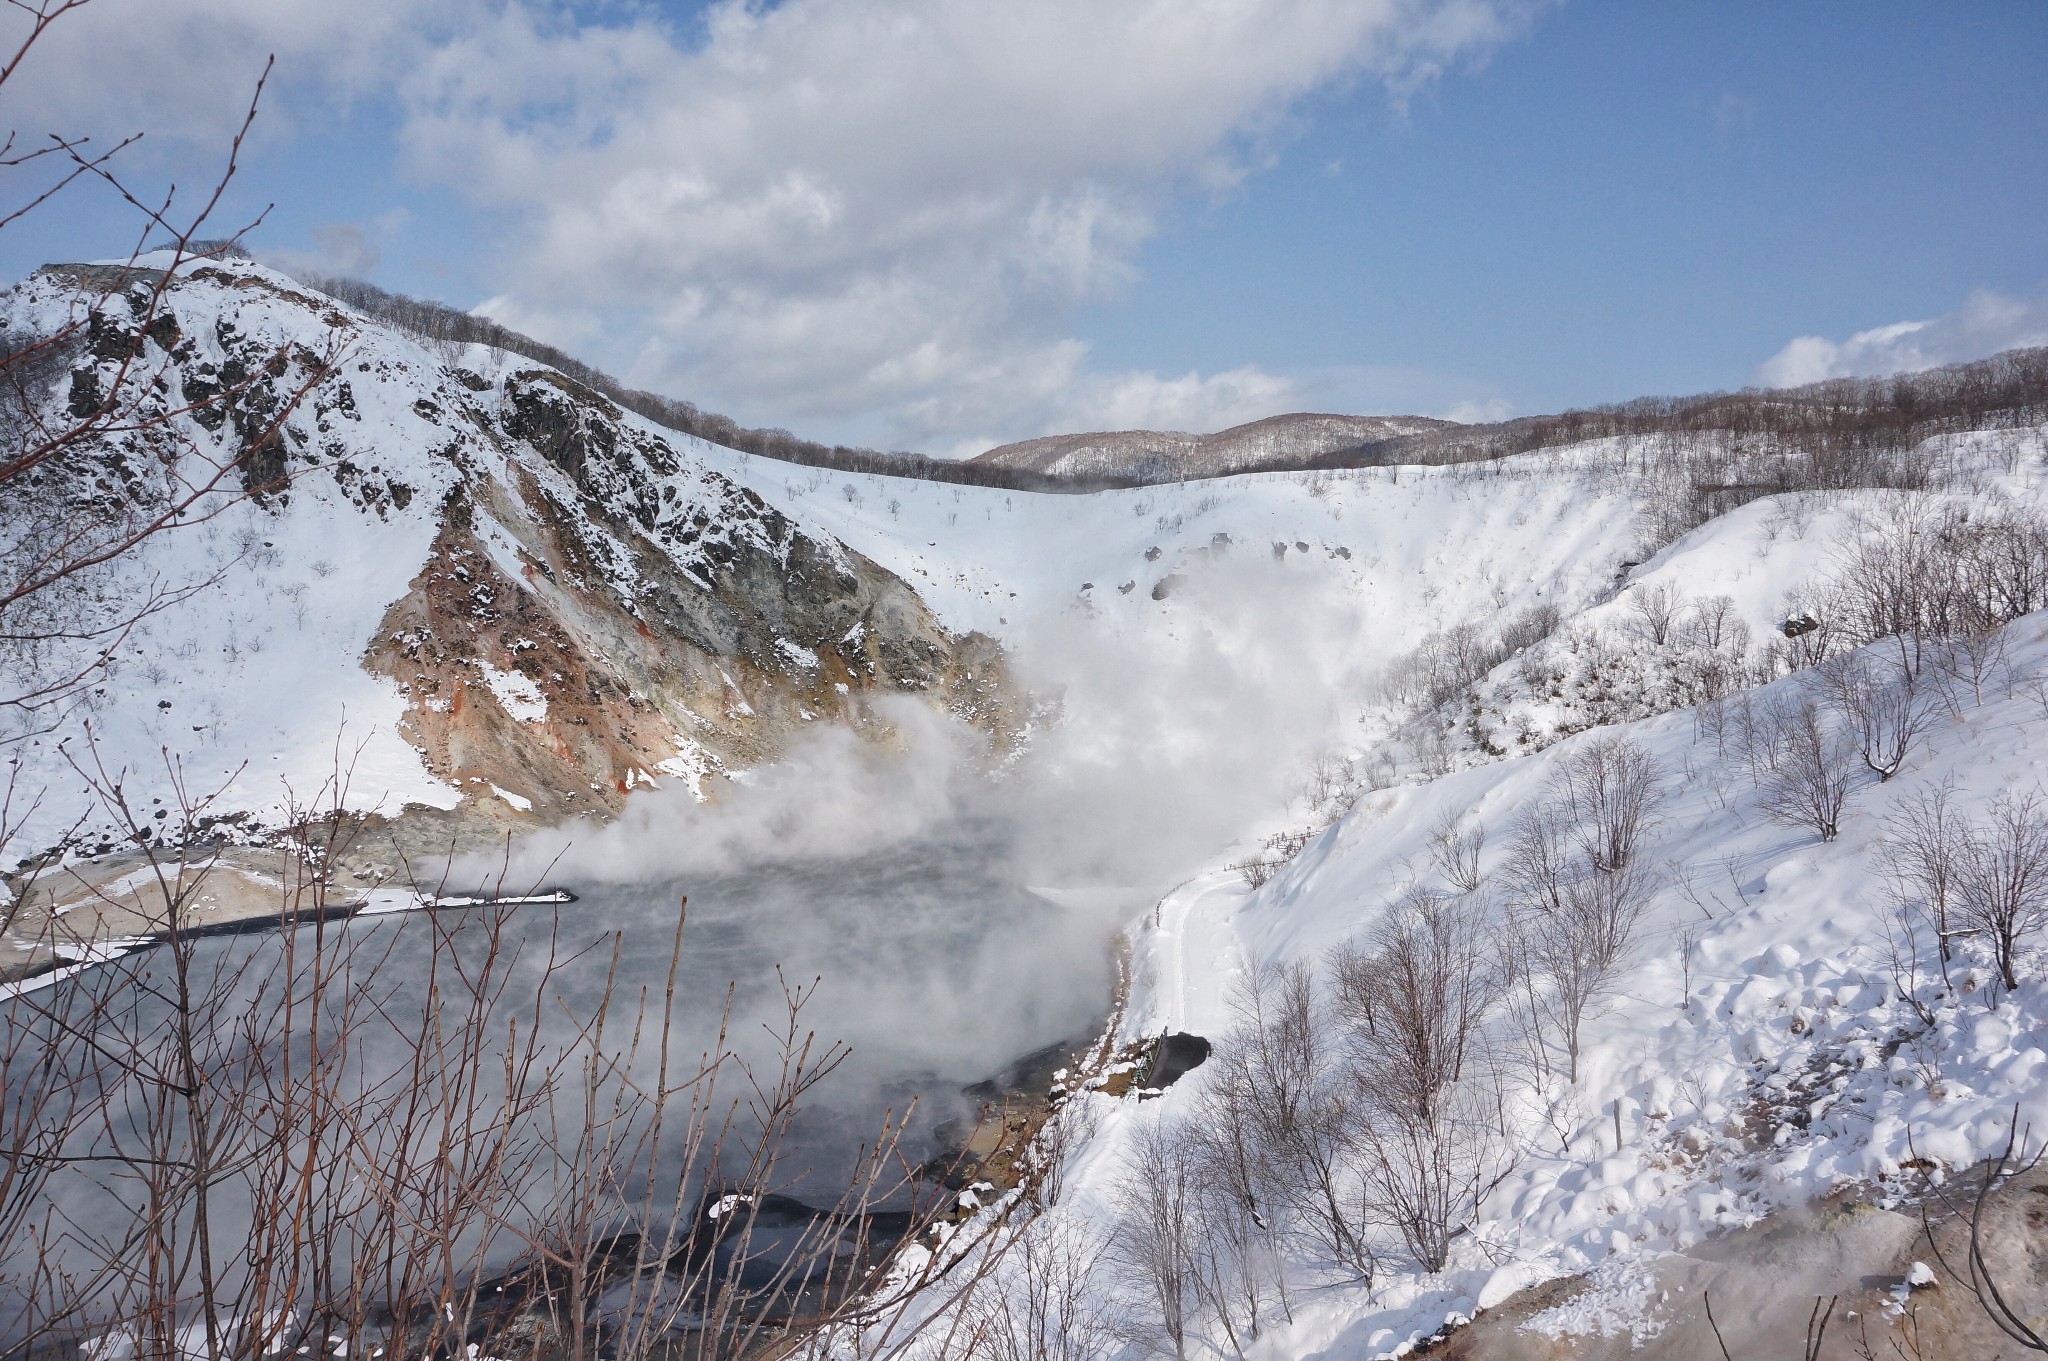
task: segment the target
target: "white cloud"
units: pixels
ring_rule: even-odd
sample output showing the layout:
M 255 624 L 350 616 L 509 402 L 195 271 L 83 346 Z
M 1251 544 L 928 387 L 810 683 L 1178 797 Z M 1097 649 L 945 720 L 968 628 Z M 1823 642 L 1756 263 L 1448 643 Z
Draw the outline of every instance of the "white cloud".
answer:
M 225 151 L 224 141 L 239 126 L 269 55 L 277 56 L 278 69 L 257 128 L 259 138 L 278 141 L 342 100 L 386 87 L 394 73 L 420 60 L 438 32 L 474 13 L 474 0 L 450 0 L 430 8 L 401 0 L 185 0 L 98 0 L 52 22 L 0 95 L 0 120 L 30 142 L 54 133 L 92 136 L 98 146 L 143 131 L 147 143 Z M 26 15 L 11 10 L 0 16 L 0 43 L 11 54 L 30 30 Z M 419 12 L 435 10 L 431 28 Z
M 1269 374 L 1253 365 L 1204 377 L 1194 372 L 1167 378 L 1151 373 L 1129 373 L 1096 377 L 1079 406 L 1093 413 L 1101 429 L 1187 429 L 1202 433 L 1222 429 L 1288 408 L 1297 398 L 1299 386 L 1294 380 Z
M 363 278 L 374 272 L 381 258 L 381 251 L 362 226 L 352 223 L 325 223 L 310 228 L 311 249 L 276 247 L 255 252 L 261 262 L 299 277 L 337 276 Z
M 688 34 L 663 25 L 644 7 L 529 0 L 353 0 L 102 0 L 64 21 L 8 102 L 57 128 L 150 128 L 195 146 L 215 145 L 239 115 L 266 51 L 279 53 L 279 86 L 260 127 L 275 140 L 358 98 L 394 100 L 406 167 L 468 195 L 504 228 L 490 265 L 501 319 L 586 355 L 634 382 L 809 432 L 934 450 L 1094 423 L 1205 428 L 1283 409 L 1296 385 L 1253 367 L 1177 377 L 1097 370 L 1070 328 L 1076 307 L 1114 299 L 1131 283 L 1139 250 L 1181 199 L 1230 192 L 1270 156 L 1303 96 L 1349 82 L 1378 81 L 1398 100 L 1517 32 L 1533 0 L 790 0 L 720 0 Z
M 1294 378 L 1268 373 L 1254 365 L 1207 375 L 1191 372 L 1173 377 L 1147 371 L 1093 372 L 1083 367 L 1087 347 L 1071 341 L 1063 348 L 1051 346 L 1023 376 L 1030 382 L 1007 395 L 994 390 L 999 379 L 953 394 L 948 404 L 932 397 L 909 404 L 905 417 L 930 433 L 924 451 L 944 456 L 967 457 L 1008 441 L 1013 436 L 988 418 L 991 408 L 1026 426 L 1030 434 L 1148 429 L 1211 432 L 1274 414 L 1302 409 L 1309 401 L 1306 387 Z
M 1125 0 L 1045 0 L 994 6 L 975 0 L 789 0 L 773 8 L 721 3 L 694 46 L 649 23 L 552 30 L 518 7 L 444 46 L 413 91 L 406 146 L 420 171 L 463 187 L 517 222 L 506 265 L 508 320 L 626 369 L 634 381 L 733 408 L 740 416 L 931 449 L 1122 420 L 1196 428 L 1270 412 L 1288 384 L 1254 369 L 1179 377 L 1095 371 L 1067 328 L 1074 307 L 1113 298 L 1131 282 L 1136 254 L 1179 195 L 1227 192 L 1261 161 L 1299 97 L 1339 82 L 1373 78 L 1403 92 L 1510 33 L 1519 12 L 1476 0 Z
M 1861 332 L 1839 342 L 1816 336 L 1799 336 L 1757 368 L 1756 381 L 1766 387 L 1791 387 L 1838 377 L 1882 375 L 1919 370 L 1981 358 L 2011 348 L 2048 345 L 2048 294 L 2017 299 L 1988 290 L 1977 290 L 1954 311 L 1932 320 L 1900 322 Z
M 1492 423 L 1506 420 L 1514 414 L 1513 404 L 1505 399 L 1494 398 L 1482 400 L 1462 399 L 1438 413 L 1442 419 L 1468 424 Z

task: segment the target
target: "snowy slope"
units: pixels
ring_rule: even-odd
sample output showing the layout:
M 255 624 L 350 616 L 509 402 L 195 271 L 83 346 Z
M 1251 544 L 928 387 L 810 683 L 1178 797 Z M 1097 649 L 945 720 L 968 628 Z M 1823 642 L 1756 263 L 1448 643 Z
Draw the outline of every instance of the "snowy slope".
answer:
M 610 808 L 659 769 L 687 777 L 768 757 L 813 717 L 859 719 L 868 689 L 926 691 L 972 719 L 982 718 L 955 672 L 999 670 L 986 645 L 945 632 L 905 584 L 836 542 L 812 536 L 716 470 L 710 445 L 654 427 L 528 360 L 479 347 L 429 347 L 256 265 L 233 261 L 185 265 L 142 351 L 139 418 L 51 470 L 28 503 L 5 508 L 0 535 L 33 535 L 54 515 L 120 517 L 169 503 L 177 488 L 229 468 L 220 491 L 109 570 L 79 578 L 55 608 L 109 621 L 157 587 L 209 586 L 136 623 L 104 676 L 75 702 L 9 717 L 20 810 L 39 794 L 33 815 L 9 828 L 16 856 L 66 838 L 89 849 L 101 835 L 72 763 L 130 772 L 129 795 L 171 803 L 173 783 L 214 799 L 208 815 L 274 825 L 345 772 L 350 808 L 469 807 L 486 818 L 537 805 L 548 815 Z M 112 293 L 50 378 L 52 412 L 109 382 L 132 327 L 130 291 Z M 109 273 L 53 266 L 5 296 L 9 333 L 47 336 L 81 317 Z
M 1340 582 L 1365 628 L 1384 633 L 1374 652 L 1383 659 L 1423 629 L 1460 617 L 1479 601 L 1491 608 L 1552 592 L 1573 601 L 1611 585 L 1636 540 L 1636 502 L 1628 485 L 1600 475 L 1598 453 L 1575 449 L 1505 460 L 1480 474 L 1458 467 L 1253 474 L 1206 482 L 1072 495 L 1007 491 L 809 470 L 722 451 L 725 471 L 802 522 L 834 535 L 914 582 L 949 625 L 1016 637 L 1032 617 L 1064 609 L 1121 622 L 1155 617 L 1153 591 L 1171 576 L 1225 576 L 1286 598 L 1289 582 Z
M 1497 884 L 1511 826 L 1552 788 L 1561 764 L 1590 742 L 1626 736 L 1653 754 L 1670 798 L 1640 854 L 1661 885 L 1626 967 L 1592 1022 L 1578 1082 L 1522 1091 L 1520 1155 L 1440 1275 L 1392 1272 L 1367 1292 L 1298 1262 L 1293 1319 L 1252 1346 L 1250 1356 L 1390 1357 L 1536 1281 L 1594 1270 L 1601 1287 L 1578 1306 L 1537 1317 L 1553 1334 L 1607 1330 L 1653 1339 L 1681 1307 L 1649 1286 L 1653 1264 L 1716 1233 L 1843 1189 L 1885 1205 L 1926 1184 L 1910 1165 L 1964 1168 L 2002 1147 L 2017 1104 L 2021 1124 L 2048 1125 L 2048 979 L 2003 994 L 1979 944 L 1965 943 L 1948 990 L 1926 948 L 1914 991 L 1936 1020 L 1926 1026 L 1902 998 L 1885 942 L 1892 902 L 1877 854 L 1887 820 L 1907 801 L 1947 785 L 1964 816 L 1981 817 L 1998 793 L 2048 791 L 2048 710 L 2038 678 L 2048 676 L 2048 611 L 2008 625 L 2008 667 L 1983 697 L 1944 710 L 1893 781 L 1858 776 L 1838 841 L 1767 820 L 1750 763 L 1689 709 L 1572 737 L 1522 759 L 1486 760 L 1441 779 L 1370 793 L 1258 892 L 1221 869 L 1175 890 L 1139 928 L 1127 1034 L 1228 1031 L 1231 987 L 1256 962 L 1313 961 L 1369 929 L 1407 884 L 1447 891 L 1427 840 L 1445 813 L 1479 821 L 1491 832 L 1481 869 Z M 1759 634 L 1784 617 L 1785 597 L 1830 568 L 1873 494 L 1841 494 L 1798 510 L 1798 533 L 1786 532 L 1786 507 L 1760 503 L 1702 527 L 1634 572 L 1629 589 L 1680 581 L 1693 596 L 1729 592 Z M 1087 1097 L 1092 1134 L 1067 1176 L 1063 1203 L 1035 1233 L 1065 1219 L 1104 1227 L 1117 1221 L 1118 1184 L 1139 1131 L 1198 1109 L 1202 1071 L 1153 1103 Z M 1590 607 L 1574 623 L 1621 638 L 1632 633 L 1624 594 Z M 1795 675 L 1742 697 L 1758 705 L 1803 692 Z M 2001 495 L 2039 498 L 2039 453 L 2032 473 L 1997 489 Z
M 115 601 L 149 581 L 221 578 L 219 587 L 142 621 L 102 686 L 16 749 L 26 784 L 51 791 L 15 840 L 37 850 L 61 838 L 83 811 L 68 766 L 99 751 L 136 800 L 164 797 L 178 762 L 195 788 L 226 787 L 216 810 L 274 823 L 345 766 L 351 806 L 535 812 L 537 819 L 616 809 L 643 782 L 771 761 L 811 721 L 864 722 L 864 691 L 912 691 L 1019 741 L 1055 778 L 1022 843 L 1050 888 L 1174 889 L 1136 923 L 1127 1034 L 1227 1031 L 1232 980 L 1253 963 L 1312 959 L 1370 926 L 1407 883 L 1433 880 L 1426 840 L 1444 811 L 1476 816 L 1495 832 L 1484 867 L 1497 874 L 1507 830 L 1604 723 L 1650 751 L 1672 796 L 1642 850 L 1662 884 L 1630 965 L 1592 1025 L 1579 1080 L 1520 1093 L 1520 1156 L 1438 1276 L 1389 1274 L 1369 1293 L 1313 1280 L 1291 1325 L 1260 1340 L 1261 1356 L 1389 1354 L 1531 1281 L 1665 1252 L 1844 1184 L 1884 1188 L 1914 1149 L 1956 1167 L 1995 1144 L 2014 1105 L 2045 1122 L 2042 984 L 1996 998 L 1976 960 L 1918 1029 L 1879 954 L 1886 901 L 1873 851 L 1887 811 L 1950 778 L 1965 814 L 2043 782 L 2041 699 L 2004 681 L 1946 713 L 1893 782 L 1859 789 L 1840 840 L 1825 844 L 1762 818 L 1751 765 L 1700 719 L 1666 652 L 1641 647 L 1638 601 L 1659 588 L 1726 600 L 1758 656 L 1880 498 L 1854 492 L 1760 501 L 1704 525 L 1643 561 L 1644 491 L 1623 450 L 1601 442 L 1464 467 L 1266 474 L 1069 497 L 820 471 L 749 456 L 658 430 L 521 359 L 476 349 L 437 353 L 254 266 L 197 267 L 172 295 L 182 332 L 160 356 L 187 393 L 283 350 L 285 374 L 320 379 L 285 428 L 290 484 L 161 538 L 96 589 Z M 1201 1096 L 1201 1071 L 1157 1102 L 1088 1098 L 1096 1128 L 1070 1168 L 1059 1215 L 1107 1225 L 1132 1137 L 1146 1124 L 1183 1117 Z M 1462 628 L 1483 643 L 1548 608 L 1556 628 L 1421 717 L 1389 688 L 1418 648 Z M 1358 801 L 1256 893 L 1224 866 L 1271 833 L 1332 812 Z M 2018 474 L 1987 474 L 1965 500 L 2039 504 L 2044 481 L 2038 433 Z M 45 276 L 10 296 L 13 325 L 50 327 L 71 294 Z M 2010 625 L 2010 677 L 2048 673 L 2048 618 Z M 192 449 L 232 457 L 241 424 L 178 426 Z M 1012 673 L 1035 701 L 1028 717 L 995 712 Z M 1400 735 L 1402 761 L 1369 779 L 1365 755 Z M 1772 680 L 1759 703 L 1803 683 Z

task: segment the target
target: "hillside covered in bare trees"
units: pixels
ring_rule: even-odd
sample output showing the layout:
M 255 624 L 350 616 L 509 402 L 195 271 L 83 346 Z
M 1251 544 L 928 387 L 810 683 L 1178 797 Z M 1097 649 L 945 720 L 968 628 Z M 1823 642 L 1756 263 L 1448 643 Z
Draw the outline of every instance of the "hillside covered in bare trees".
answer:
M 558 350 L 481 317 L 346 279 L 314 279 L 312 285 L 411 334 L 439 342 L 489 345 L 546 363 L 659 425 L 755 455 L 811 467 L 1023 490 L 1077 492 L 1224 476 L 1250 471 L 1286 471 L 1483 462 L 1605 438 L 1661 441 L 1661 456 L 1684 462 L 1692 501 L 1719 512 L 1756 496 L 1785 491 L 1915 483 L 1910 450 L 1944 432 L 2038 424 L 2048 413 L 2048 349 L 2016 350 L 1967 364 L 1876 379 L 1841 379 L 1799 388 L 1659 398 L 1475 425 L 1411 416 L 1286 415 L 1207 435 L 1143 431 L 1052 435 L 1002 446 L 963 461 L 824 445 L 777 430 L 753 430 L 682 400 L 630 389 Z

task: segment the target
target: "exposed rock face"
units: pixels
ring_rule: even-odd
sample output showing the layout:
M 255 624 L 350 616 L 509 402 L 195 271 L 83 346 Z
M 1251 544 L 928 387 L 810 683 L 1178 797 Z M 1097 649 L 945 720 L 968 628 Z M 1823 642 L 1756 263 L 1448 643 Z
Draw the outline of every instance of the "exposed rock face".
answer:
M 886 692 L 921 694 L 1005 741 L 1016 725 L 993 640 L 948 634 L 908 584 L 824 534 L 808 531 L 718 471 L 715 448 L 655 427 L 555 371 L 494 349 L 424 345 L 254 265 L 216 264 L 182 272 L 144 336 L 139 298 L 162 274 L 55 266 L 10 295 L 9 331 L 51 330 L 89 306 L 50 382 L 52 405 L 93 411 L 139 345 L 143 405 L 163 419 L 148 435 L 112 435 L 64 468 L 51 496 L 98 498 L 111 516 L 161 501 L 184 460 L 233 469 L 256 509 L 249 540 L 288 536 L 310 522 L 337 536 L 330 558 L 405 553 L 418 567 L 371 637 L 321 639 L 339 665 L 360 665 L 396 684 L 408 705 L 403 727 L 434 775 L 459 787 L 487 820 L 526 803 L 538 815 L 614 810 L 629 790 L 661 773 L 688 779 L 773 758 L 808 723 L 876 723 L 869 700 Z M 292 513 L 307 500 L 343 503 L 345 524 Z
M 563 498 L 527 469 L 506 485 L 490 481 L 450 489 L 431 553 L 406 596 L 393 604 L 364 662 L 399 683 L 415 701 L 411 723 L 435 770 L 460 784 L 481 780 L 515 791 L 543 812 L 614 806 L 640 779 L 660 770 L 689 777 L 773 758 L 789 735 L 809 721 L 867 721 L 867 697 L 878 691 L 928 692 L 1002 736 L 1009 732 L 1005 706 L 986 703 L 964 677 L 1001 675 L 1001 657 L 991 639 L 946 635 L 904 583 L 862 558 L 812 539 L 738 488 L 733 506 L 694 509 L 681 532 L 705 547 L 699 570 L 683 570 L 627 525 Z M 623 567 L 636 585 L 629 600 L 599 585 L 618 578 Z M 508 539 L 519 563 L 516 575 L 500 567 Z

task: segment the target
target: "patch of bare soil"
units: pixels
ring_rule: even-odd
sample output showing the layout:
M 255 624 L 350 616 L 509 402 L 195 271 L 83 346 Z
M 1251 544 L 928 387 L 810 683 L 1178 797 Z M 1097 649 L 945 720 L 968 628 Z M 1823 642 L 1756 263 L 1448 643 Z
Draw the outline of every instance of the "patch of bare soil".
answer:
M 1966 1215 L 1981 1173 L 1957 1176 L 1949 1183 L 1954 1209 L 1935 1198 L 1922 1207 L 1885 1209 L 1855 1197 L 1839 1197 L 1644 1263 L 1649 1285 L 1638 1328 L 1551 1336 L 1564 1315 L 1588 1318 L 1599 1311 L 1584 1307 L 1596 1286 L 1584 1276 L 1553 1281 L 1521 1292 L 1460 1330 L 1414 1354 L 1449 1361 L 1616 1361 L 1648 1355 L 1678 1361 L 1723 1361 L 1724 1355 L 1758 1361 L 1807 1357 L 1812 1361 L 2016 1361 L 2026 1350 L 1996 1328 L 1966 1282 L 1940 1268 L 1942 1258 L 1966 1273 L 1971 1229 Z M 1978 1239 L 1986 1265 L 2007 1300 L 2038 1331 L 2048 1331 L 2048 1172 L 2038 1168 L 2003 1183 L 1986 1198 Z M 1817 1304 L 1826 1322 L 1817 1346 L 1808 1351 L 1809 1328 L 1818 1328 Z

